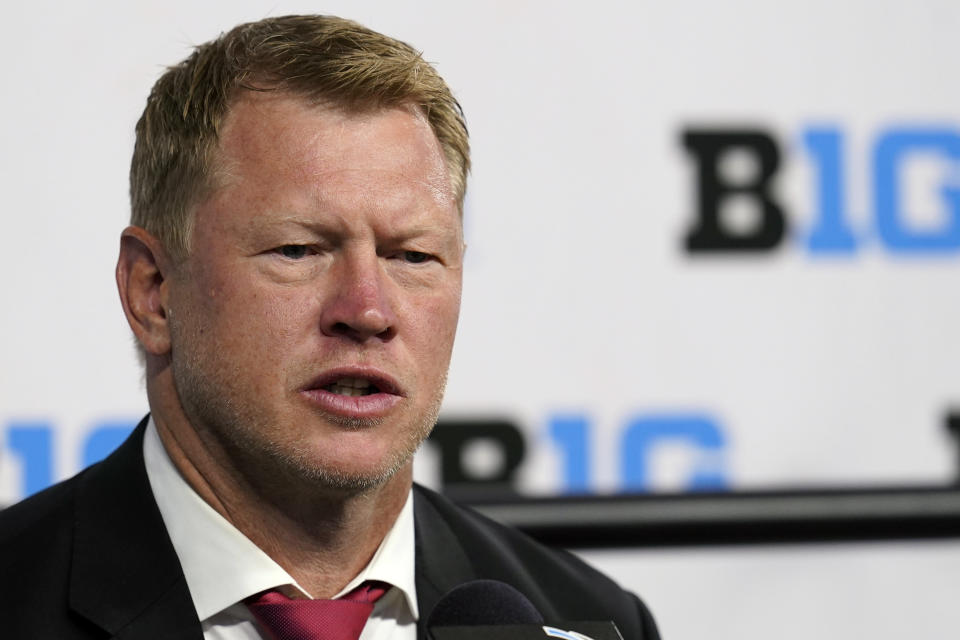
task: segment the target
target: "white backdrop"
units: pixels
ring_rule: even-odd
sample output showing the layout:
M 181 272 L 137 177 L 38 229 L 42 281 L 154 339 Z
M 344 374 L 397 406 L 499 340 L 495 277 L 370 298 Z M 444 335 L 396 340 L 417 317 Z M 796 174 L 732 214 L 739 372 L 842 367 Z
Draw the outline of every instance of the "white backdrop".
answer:
M 0 52 L 7 61 L 0 121 L 0 181 L 5 193 L 0 276 L 0 504 L 16 500 L 43 483 L 75 472 L 96 429 L 138 420 L 147 404 L 112 278 L 119 234 L 128 216 L 126 180 L 134 126 L 150 86 L 165 66 L 239 21 L 293 12 L 335 12 L 411 42 L 436 64 L 465 107 L 475 162 L 466 215 L 468 253 L 463 312 L 445 409 L 450 417 L 504 417 L 520 427 L 529 445 L 519 482 L 526 491 L 687 490 L 701 477 L 728 488 L 952 482 L 956 463 L 942 422 L 958 400 L 960 297 L 954 294 L 958 271 L 960 86 L 955 80 L 960 51 L 960 6 L 950 2 L 732 2 L 619 3 L 487 2 L 152 2 L 38 2 L 7 7 Z M 910 628 L 888 623 L 898 610 L 917 623 L 921 638 L 948 637 L 960 616 L 937 604 L 958 596 L 956 544 L 721 551 L 590 554 L 651 600 L 668 638 L 798 637 L 815 629 L 824 637 L 900 638 Z M 770 188 L 790 229 L 769 252 L 688 253 L 683 240 L 697 220 L 697 158 L 682 145 L 684 131 L 760 130 L 775 142 L 781 161 Z M 828 219 L 850 232 L 852 248 L 840 253 L 812 245 L 808 237 Z M 724 221 L 748 236 L 758 218 L 755 199 L 729 200 Z M 748 180 L 757 171 L 756 157 L 742 152 L 726 158 L 721 175 Z M 893 165 L 900 196 L 882 192 L 884 158 Z M 435 482 L 437 464 L 427 450 L 418 477 Z M 880 576 L 905 575 L 904 584 L 878 590 Z M 561 437 L 553 430 L 564 416 L 577 426 Z M 833 207 L 823 204 L 825 192 L 843 195 Z M 797 620 L 830 620 L 828 627 L 805 626 Z

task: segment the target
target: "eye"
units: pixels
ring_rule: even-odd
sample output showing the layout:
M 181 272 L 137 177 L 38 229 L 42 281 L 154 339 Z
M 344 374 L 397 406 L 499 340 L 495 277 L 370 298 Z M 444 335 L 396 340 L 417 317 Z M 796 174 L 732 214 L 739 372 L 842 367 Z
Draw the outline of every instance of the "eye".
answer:
M 293 260 L 299 260 L 304 258 L 311 253 L 311 247 L 308 245 L 284 245 L 274 250 L 277 253 L 286 258 Z
M 399 256 L 405 261 L 412 264 L 418 264 L 426 262 L 431 258 L 431 255 L 423 252 L 415 251 L 404 251 Z

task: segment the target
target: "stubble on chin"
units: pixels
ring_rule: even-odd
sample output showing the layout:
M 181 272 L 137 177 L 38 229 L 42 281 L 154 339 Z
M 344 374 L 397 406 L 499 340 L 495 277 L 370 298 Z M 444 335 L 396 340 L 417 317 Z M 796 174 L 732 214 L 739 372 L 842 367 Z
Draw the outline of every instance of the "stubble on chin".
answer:
M 317 460 L 317 455 L 311 448 L 295 446 L 287 449 L 274 442 L 267 442 L 264 453 L 278 466 L 297 479 L 322 490 L 331 490 L 353 494 L 371 491 L 385 484 L 407 465 L 435 425 L 438 418 L 446 384 L 445 373 L 424 413 L 411 419 L 411 423 L 398 428 L 404 437 L 377 467 L 365 472 L 354 472 Z M 322 418 L 345 429 L 358 431 L 385 427 L 390 428 L 387 418 L 364 419 L 352 418 L 325 413 Z M 248 447 L 256 447 L 256 442 L 245 442 Z M 238 434 L 241 438 L 245 430 Z
M 217 381 L 238 379 L 239 372 L 226 372 L 215 359 L 205 361 L 214 367 L 210 372 L 195 359 L 174 369 L 175 387 L 188 419 L 215 461 L 239 476 L 253 488 L 266 494 L 293 491 L 328 495 L 332 493 L 353 495 L 368 492 L 384 485 L 409 463 L 416 451 L 432 430 L 439 414 L 447 378 L 445 371 L 424 412 L 398 428 L 403 437 L 379 464 L 365 470 L 351 469 L 324 458 L 324 452 L 297 442 L 286 442 L 268 437 L 272 433 L 295 432 L 300 425 L 284 425 L 265 408 L 250 400 L 250 396 Z M 352 418 L 318 411 L 317 417 L 342 429 L 356 431 L 390 427 L 388 418 Z

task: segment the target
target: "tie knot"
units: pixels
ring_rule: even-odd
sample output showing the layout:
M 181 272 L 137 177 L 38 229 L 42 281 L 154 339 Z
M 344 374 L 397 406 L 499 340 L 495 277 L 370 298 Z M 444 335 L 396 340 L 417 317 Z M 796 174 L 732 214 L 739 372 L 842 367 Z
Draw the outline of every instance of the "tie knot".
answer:
M 329 600 L 294 600 L 275 590 L 264 592 L 247 600 L 248 608 L 272 640 L 358 640 L 375 603 L 391 586 L 383 582 L 367 581 L 340 598 Z
M 342 600 L 374 604 L 390 588 L 389 584 L 377 581 L 365 581 L 357 587 L 337 599 Z

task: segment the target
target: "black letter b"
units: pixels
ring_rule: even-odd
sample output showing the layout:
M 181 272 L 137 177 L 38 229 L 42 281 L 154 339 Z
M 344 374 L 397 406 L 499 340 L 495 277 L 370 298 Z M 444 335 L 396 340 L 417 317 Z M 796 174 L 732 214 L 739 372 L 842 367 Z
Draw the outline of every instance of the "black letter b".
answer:
M 686 130 L 683 135 L 683 144 L 696 158 L 698 165 L 698 217 L 686 238 L 686 247 L 689 252 L 716 252 L 765 251 L 777 246 L 784 236 L 786 224 L 782 208 L 774 202 L 769 191 L 770 180 L 779 166 L 779 153 L 772 137 L 761 131 L 749 130 Z M 747 196 L 756 201 L 760 218 L 755 226 L 747 232 L 733 229 L 721 219 L 721 208 L 725 199 L 733 195 Z M 758 170 L 752 178 L 735 184 L 721 175 L 720 163 L 725 153 L 735 150 L 750 153 L 757 161 Z

